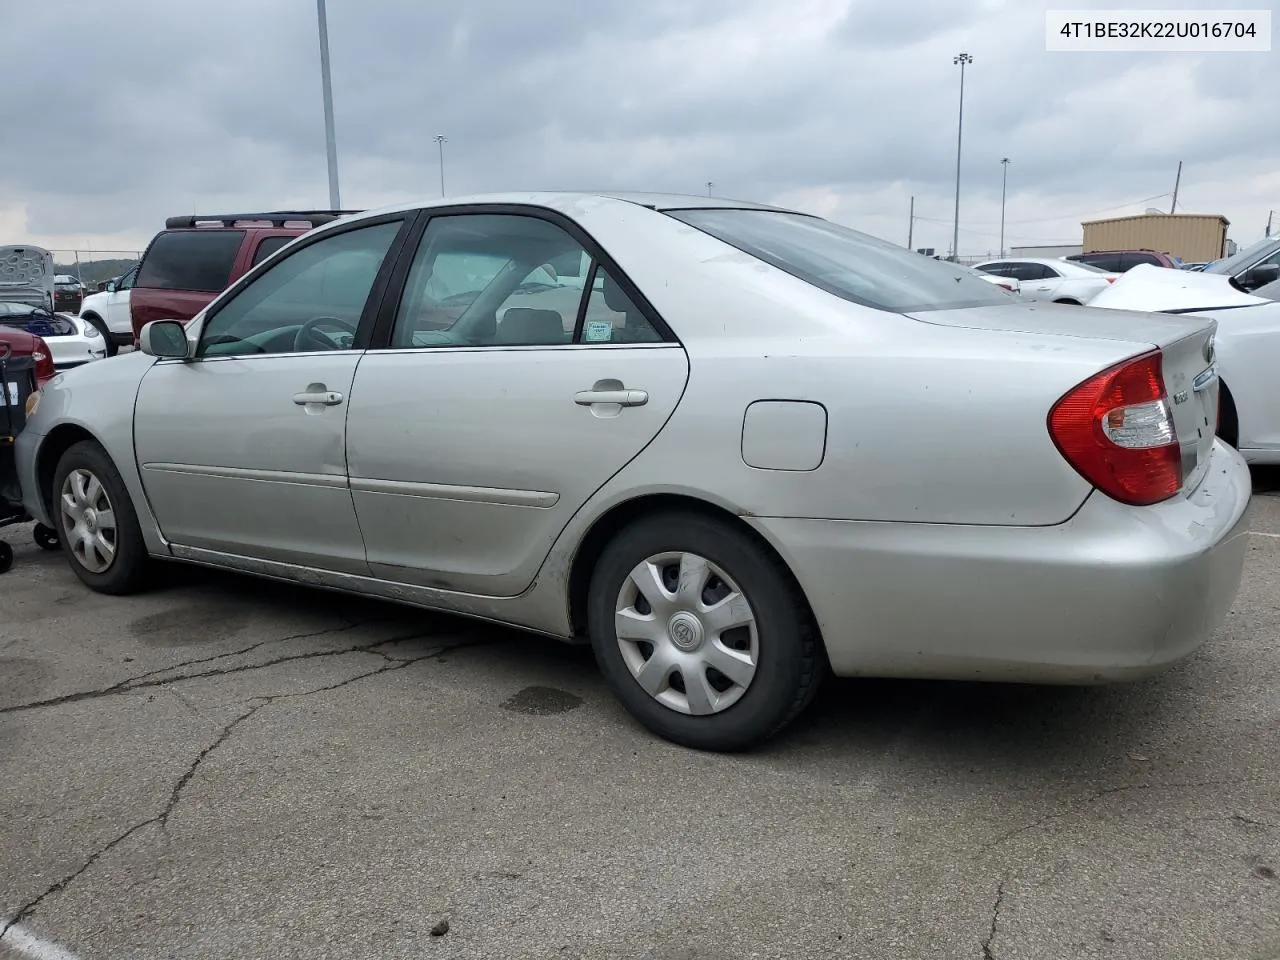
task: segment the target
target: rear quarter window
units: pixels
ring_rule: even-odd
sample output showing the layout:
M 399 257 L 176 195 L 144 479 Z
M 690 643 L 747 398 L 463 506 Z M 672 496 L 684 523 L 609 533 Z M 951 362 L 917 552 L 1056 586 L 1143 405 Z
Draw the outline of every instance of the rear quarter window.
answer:
M 1011 300 L 999 287 L 972 275 L 967 267 L 933 259 L 817 217 L 791 212 L 731 208 L 669 211 L 669 215 L 795 277 L 843 299 L 879 310 L 902 313 L 984 306 L 1008 306 Z
M 154 240 L 140 266 L 135 286 L 156 289 L 219 292 L 227 286 L 234 263 L 244 237 L 243 231 L 209 231 L 191 230 L 160 233 Z

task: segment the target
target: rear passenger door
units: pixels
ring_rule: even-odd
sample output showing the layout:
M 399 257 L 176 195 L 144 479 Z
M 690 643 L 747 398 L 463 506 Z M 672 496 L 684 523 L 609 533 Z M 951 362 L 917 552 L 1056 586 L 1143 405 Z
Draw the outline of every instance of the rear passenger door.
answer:
M 583 503 L 651 441 L 676 408 L 689 374 L 686 353 L 619 269 L 567 220 L 531 209 L 527 214 L 468 212 L 432 216 L 414 256 L 400 266 L 404 295 L 387 305 L 374 341 L 358 367 L 348 412 L 347 445 L 350 487 L 370 569 L 380 579 L 487 596 L 515 596 L 529 586 L 558 535 Z M 588 276 L 560 283 L 556 267 L 588 254 Z

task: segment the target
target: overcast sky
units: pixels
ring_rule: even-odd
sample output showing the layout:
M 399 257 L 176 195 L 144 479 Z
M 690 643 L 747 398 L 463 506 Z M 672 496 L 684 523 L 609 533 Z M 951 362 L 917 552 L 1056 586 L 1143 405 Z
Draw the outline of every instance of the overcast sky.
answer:
M 951 237 L 960 50 L 976 58 L 966 75 L 960 253 L 999 250 L 1001 157 L 1010 156 L 1006 245 L 1079 240 L 1081 218 L 1168 207 L 1178 160 L 1185 162 L 1178 210 L 1224 214 L 1241 245 L 1262 236 L 1269 208 L 1280 208 L 1280 124 L 1275 109 L 1280 54 L 1046 53 L 1044 9 L 1110 6 L 1101 0 L 631 0 L 327 0 L 343 206 L 361 208 L 440 194 L 435 134 L 445 134 L 445 186 L 450 195 L 507 189 L 598 188 L 704 192 L 710 180 L 717 195 L 788 204 L 905 244 L 910 196 L 915 195 L 915 244 L 947 250 Z M 139 250 L 170 214 L 328 206 L 315 0 L 3 0 L 0 11 L 8 90 L 0 105 L 0 243 L 31 242 L 58 249 Z M 1160 1 L 1163 8 L 1264 7 L 1270 4 Z

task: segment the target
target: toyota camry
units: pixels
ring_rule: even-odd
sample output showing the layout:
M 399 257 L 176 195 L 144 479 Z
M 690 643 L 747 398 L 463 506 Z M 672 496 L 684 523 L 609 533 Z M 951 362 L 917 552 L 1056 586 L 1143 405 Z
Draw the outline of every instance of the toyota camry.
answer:
M 156 320 L 141 330 L 140 351 L 62 374 L 36 394 L 16 451 L 28 512 L 57 530 L 70 567 L 89 588 L 113 595 L 142 589 L 156 561 L 180 561 L 359 593 L 591 643 L 606 682 L 627 710 L 656 734 L 699 749 L 745 749 L 781 729 L 804 709 L 827 674 L 1091 684 L 1145 676 L 1190 654 L 1212 634 L 1234 600 L 1242 571 L 1250 478 L 1241 456 L 1218 440 L 1214 320 L 1022 302 L 959 266 L 937 261 L 802 212 L 706 198 L 548 193 L 489 196 L 395 207 L 344 218 L 303 235 L 227 289 L 187 324 Z

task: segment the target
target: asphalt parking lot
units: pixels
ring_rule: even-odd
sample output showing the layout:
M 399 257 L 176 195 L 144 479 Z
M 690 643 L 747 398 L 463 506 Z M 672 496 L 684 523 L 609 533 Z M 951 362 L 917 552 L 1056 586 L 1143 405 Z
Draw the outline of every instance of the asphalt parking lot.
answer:
M 611 958 L 702 960 L 829 957 L 1030 958 L 1280 958 L 1280 496 L 1255 498 L 1246 580 L 1229 622 L 1200 653 L 1157 680 L 1110 688 L 1070 689 L 880 681 L 834 682 L 802 723 L 761 752 L 740 756 L 701 755 L 662 743 L 632 724 L 608 696 L 587 652 L 481 625 L 381 604 L 198 571 L 182 571 L 161 591 L 119 600 L 84 590 L 60 557 L 34 547 L 27 527 L 4 530 L 18 557 L 0 583 L 0 927 L 0 958 Z

